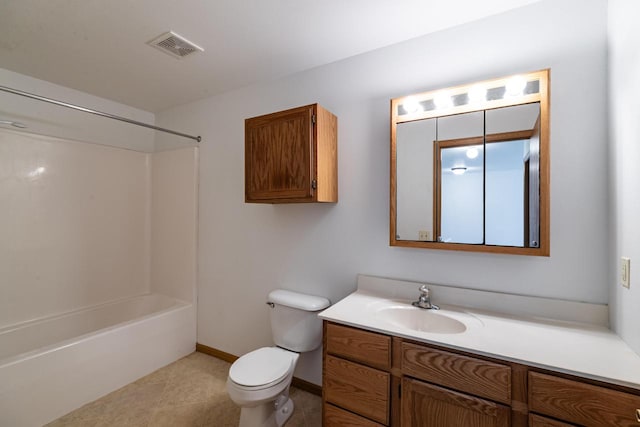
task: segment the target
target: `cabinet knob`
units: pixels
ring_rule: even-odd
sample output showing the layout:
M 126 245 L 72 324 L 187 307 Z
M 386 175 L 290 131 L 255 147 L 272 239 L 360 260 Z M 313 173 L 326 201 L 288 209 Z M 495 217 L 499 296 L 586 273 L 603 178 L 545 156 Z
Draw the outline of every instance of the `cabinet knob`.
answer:
M 639 424 L 640 422 L 640 409 L 636 409 L 636 419 Z

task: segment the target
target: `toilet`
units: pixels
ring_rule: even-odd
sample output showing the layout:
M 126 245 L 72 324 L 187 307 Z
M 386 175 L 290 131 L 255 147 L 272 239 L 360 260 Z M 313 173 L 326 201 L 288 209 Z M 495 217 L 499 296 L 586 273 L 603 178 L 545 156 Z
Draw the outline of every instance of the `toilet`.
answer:
M 330 305 L 330 301 L 324 297 L 313 296 L 285 290 L 274 290 L 268 296 L 267 303 L 270 307 L 270 318 L 272 335 L 275 346 L 260 348 L 242 356 L 232 364 L 227 381 L 227 390 L 230 397 L 241 409 L 239 427 L 282 427 L 293 413 L 294 407 L 293 401 L 289 397 L 289 389 L 297 361 L 301 352 L 310 352 L 320 347 L 322 340 L 322 322 L 316 314 Z

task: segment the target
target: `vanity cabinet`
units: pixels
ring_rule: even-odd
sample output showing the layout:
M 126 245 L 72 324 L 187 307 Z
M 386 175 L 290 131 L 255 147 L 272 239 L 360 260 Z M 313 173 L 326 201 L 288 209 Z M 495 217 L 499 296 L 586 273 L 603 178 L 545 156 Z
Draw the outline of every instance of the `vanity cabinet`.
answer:
M 323 425 L 328 427 L 339 426 L 390 426 L 415 427 L 420 426 L 513 427 L 640 426 L 640 391 L 624 387 L 483 356 L 469 352 L 447 349 L 410 340 L 324 321 L 323 384 Z
M 338 202 L 337 175 L 337 117 L 317 104 L 313 104 L 244 120 L 245 122 L 245 203 L 290 203 L 313 202 Z

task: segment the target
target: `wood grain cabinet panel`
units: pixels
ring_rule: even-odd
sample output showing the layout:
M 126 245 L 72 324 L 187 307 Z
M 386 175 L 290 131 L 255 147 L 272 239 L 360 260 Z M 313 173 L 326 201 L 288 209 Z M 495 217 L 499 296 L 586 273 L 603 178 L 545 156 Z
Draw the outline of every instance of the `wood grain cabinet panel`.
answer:
M 375 367 L 380 369 L 389 370 L 391 366 L 391 337 L 376 333 L 339 325 L 328 323 L 327 330 L 326 349 L 328 353 L 343 357 L 351 360 L 364 363 L 369 366 Z
M 324 404 L 324 420 L 323 427 L 383 427 L 383 425 L 342 409 L 330 404 Z
M 337 202 L 337 118 L 317 103 L 284 111 L 252 118 L 245 119 L 245 202 L 259 203 Z
M 510 423 L 510 408 L 496 403 L 450 390 L 410 378 L 404 377 L 402 384 L 402 402 L 401 423 L 402 427 L 440 426 L 445 427 L 451 426 L 480 427 L 508 427 Z
M 385 372 L 326 354 L 324 362 L 324 381 L 323 388 L 325 401 L 361 415 L 380 423 L 389 425 L 389 404 L 390 374 Z
M 574 376 L 561 376 L 526 365 L 508 362 L 500 363 L 453 350 L 448 351 L 425 344 L 325 321 L 325 335 L 323 385 L 323 415 L 326 426 L 390 426 L 483 427 L 504 426 L 517 427 L 640 426 L 640 391 L 602 382 L 596 385 L 588 380 Z
M 509 366 L 495 363 L 407 342 L 402 342 L 402 374 L 414 377 L 447 387 L 511 405 L 511 370 Z
M 573 423 L 586 426 L 639 426 L 637 411 L 640 407 L 640 396 L 593 385 L 535 372 L 529 372 L 529 410 Z

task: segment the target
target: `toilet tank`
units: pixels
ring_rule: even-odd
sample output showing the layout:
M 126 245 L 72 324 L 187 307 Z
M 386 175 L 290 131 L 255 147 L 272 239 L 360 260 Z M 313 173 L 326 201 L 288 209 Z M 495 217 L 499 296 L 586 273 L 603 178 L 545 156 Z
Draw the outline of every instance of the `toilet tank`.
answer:
M 271 307 L 270 312 L 270 317 L 273 340 L 277 346 L 296 352 L 306 352 L 314 350 L 322 344 L 322 320 L 316 315 L 329 306 L 330 302 L 327 298 L 278 289 L 271 292 L 268 297 L 268 302 Z

